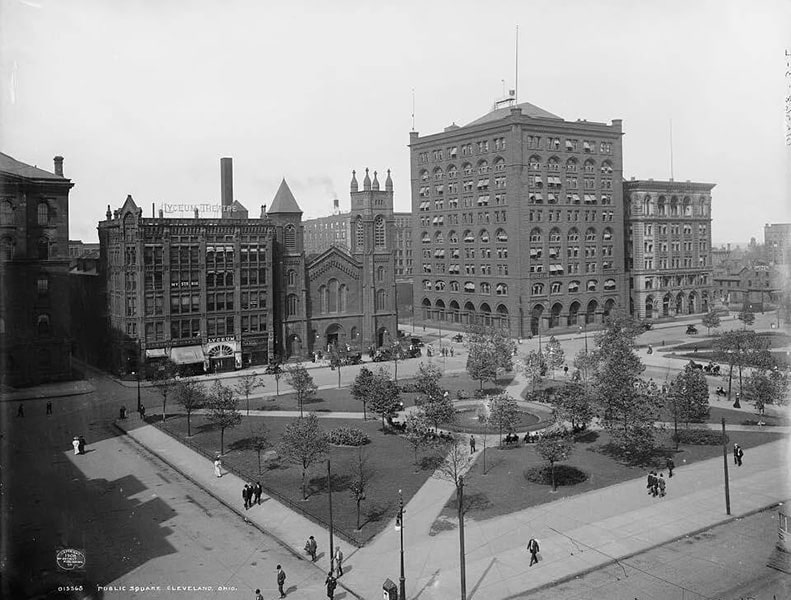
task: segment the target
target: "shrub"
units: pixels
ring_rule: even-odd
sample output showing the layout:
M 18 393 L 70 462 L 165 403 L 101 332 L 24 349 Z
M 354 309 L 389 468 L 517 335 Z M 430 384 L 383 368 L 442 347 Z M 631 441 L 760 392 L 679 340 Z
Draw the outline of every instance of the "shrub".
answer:
M 690 429 L 679 431 L 677 436 L 673 434 L 673 441 L 678 441 L 679 444 L 696 445 L 723 445 L 723 433 L 706 429 Z M 728 443 L 728 436 L 724 435 L 724 443 Z
M 588 479 L 588 474 L 578 468 L 567 465 L 555 465 L 555 481 L 557 486 L 566 486 L 575 485 L 583 482 Z M 552 485 L 552 469 L 548 466 L 537 466 L 529 469 L 524 472 L 525 478 L 531 482 L 543 485 Z
M 340 427 L 330 431 L 328 434 L 328 440 L 331 444 L 345 446 L 361 446 L 369 443 L 370 439 L 366 433 L 358 428 L 348 427 Z

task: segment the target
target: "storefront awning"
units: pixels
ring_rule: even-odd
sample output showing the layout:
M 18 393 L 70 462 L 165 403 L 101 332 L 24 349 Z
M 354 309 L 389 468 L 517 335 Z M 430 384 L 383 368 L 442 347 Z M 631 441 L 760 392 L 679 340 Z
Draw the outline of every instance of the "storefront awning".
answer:
M 168 355 L 166 348 L 156 348 L 152 349 L 146 349 L 146 358 L 166 358 Z
M 178 364 L 185 364 L 204 363 L 204 355 L 201 346 L 188 346 L 186 347 L 174 347 L 171 351 L 171 360 Z

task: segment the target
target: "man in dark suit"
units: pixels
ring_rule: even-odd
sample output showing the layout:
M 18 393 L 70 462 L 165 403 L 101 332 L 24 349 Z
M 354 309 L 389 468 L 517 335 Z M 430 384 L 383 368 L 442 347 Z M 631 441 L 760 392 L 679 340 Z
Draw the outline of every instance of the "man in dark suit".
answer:
M 286 579 L 286 575 L 284 571 L 281 566 L 282 565 L 277 565 L 277 581 L 278 589 L 280 594 L 280 598 L 285 598 L 286 594 L 283 587 Z

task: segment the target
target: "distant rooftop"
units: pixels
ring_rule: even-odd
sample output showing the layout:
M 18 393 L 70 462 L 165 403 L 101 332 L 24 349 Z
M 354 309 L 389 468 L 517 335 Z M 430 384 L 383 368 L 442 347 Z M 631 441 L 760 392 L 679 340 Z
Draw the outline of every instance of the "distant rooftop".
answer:
M 514 106 L 508 106 L 494 110 L 483 116 L 467 124 L 466 126 L 478 125 L 495 121 L 505 118 L 509 116 L 512 108 L 520 108 L 523 115 L 533 118 L 538 118 L 560 120 L 564 119 L 530 103 L 525 102 Z
M 19 176 L 32 179 L 50 179 L 63 181 L 64 177 L 56 175 L 38 168 L 19 161 L 4 153 L 0 153 L 0 172 Z

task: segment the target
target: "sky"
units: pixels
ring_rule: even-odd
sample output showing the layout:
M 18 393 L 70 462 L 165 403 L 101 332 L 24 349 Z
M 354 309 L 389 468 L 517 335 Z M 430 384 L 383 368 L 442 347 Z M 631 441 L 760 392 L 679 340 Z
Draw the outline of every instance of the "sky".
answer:
M 528 101 L 568 120 L 623 121 L 624 177 L 669 179 L 672 122 L 673 179 L 713 183 L 713 242 L 747 243 L 751 236 L 762 242 L 764 222 L 791 222 L 791 146 L 786 145 L 785 109 L 791 105 L 791 72 L 785 52 L 791 53 L 791 0 L 716 1 L 554 0 L 361 1 L 149 0 L 0 0 L 0 151 L 50 171 L 54 155 L 65 156 L 64 172 L 75 184 L 70 196 L 70 238 L 96 241 L 96 227 L 109 205 L 118 209 L 129 193 L 149 217 L 153 206 L 220 205 L 220 157 L 234 158 L 234 195 L 255 217 L 272 199 L 284 176 L 307 218 L 330 214 L 334 196 L 348 210 L 351 169 L 392 170 L 396 210 L 410 211 L 409 133 L 413 125 L 421 135 L 436 133 L 452 123 L 465 124 L 487 113 L 517 79 L 515 43 L 518 25 L 518 101 Z

